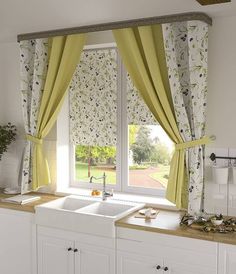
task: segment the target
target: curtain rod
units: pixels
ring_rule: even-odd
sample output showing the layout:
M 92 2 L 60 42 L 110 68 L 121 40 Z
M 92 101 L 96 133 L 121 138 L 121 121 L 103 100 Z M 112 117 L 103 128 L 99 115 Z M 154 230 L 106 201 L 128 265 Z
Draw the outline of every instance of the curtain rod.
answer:
M 129 20 L 113 22 L 97 24 L 77 27 L 60 29 L 45 31 L 29 33 L 21 34 L 17 35 L 17 41 L 19 42 L 23 40 L 27 40 L 34 39 L 51 37 L 58 36 L 62 36 L 74 34 L 83 33 L 102 31 L 109 30 L 125 28 L 132 27 L 149 25 L 158 24 L 170 23 L 182 21 L 186 21 L 197 20 L 202 21 L 212 26 L 212 18 L 207 15 L 207 14 L 199 12 L 192 12 L 190 13 L 185 13 L 154 17 L 144 18 Z

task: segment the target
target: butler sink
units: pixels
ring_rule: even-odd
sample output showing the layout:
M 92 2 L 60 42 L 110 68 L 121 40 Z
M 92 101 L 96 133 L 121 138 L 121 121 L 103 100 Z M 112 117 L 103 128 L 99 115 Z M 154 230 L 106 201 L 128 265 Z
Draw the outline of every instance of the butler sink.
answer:
M 91 198 L 72 195 L 65 197 L 50 202 L 35 207 L 36 213 L 35 219 L 37 224 L 66 230 L 70 230 L 75 232 L 84 233 L 108 237 L 115 237 L 115 221 L 145 206 L 143 204 L 118 201 L 114 200 L 102 201 L 98 198 Z

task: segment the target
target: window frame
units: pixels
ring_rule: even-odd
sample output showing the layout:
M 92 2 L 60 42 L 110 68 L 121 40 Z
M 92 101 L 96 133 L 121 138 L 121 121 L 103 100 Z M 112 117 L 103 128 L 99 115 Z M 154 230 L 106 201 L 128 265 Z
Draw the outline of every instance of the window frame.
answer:
M 129 177 L 128 154 L 128 130 L 127 107 L 127 72 L 119 54 L 117 47 L 115 43 L 109 43 L 107 44 L 100 44 L 88 46 L 85 47 L 85 50 L 108 49 L 115 48 L 117 51 L 117 68 L 118 66 L 117 75 L 117 140 L 116 171 L 116 185 L 106 183 L 107 189 L 113 190 L 119 192 L 133 194 L 140 194 L 154 196 L 165 197 L 166 190 L 162 189 L 146 188 L 143 187 L 129 186 Z M 93 182 L 92 184 L 75 180 L 75 148 L 73 144 L 70 144 L 69 162 L 70 170 L 70 184 L 69 182 L 70 187 L 80 188 L 87 189 L 102 189 L 102 184 Z

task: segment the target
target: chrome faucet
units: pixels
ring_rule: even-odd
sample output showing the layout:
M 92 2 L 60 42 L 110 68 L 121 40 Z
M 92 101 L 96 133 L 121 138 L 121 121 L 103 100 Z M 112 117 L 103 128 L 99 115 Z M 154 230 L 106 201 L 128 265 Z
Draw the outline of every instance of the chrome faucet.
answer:
M 112 197 L 113 195 L 113 193 L 107 192 L 106 189 L 106 176 L 105 171 L 102 177 L 98 177 L 92 176 L 90 177 L 90 181 L 88 182 L 93 183 L 92 179 L 93 181 L 93 179 L 98 180 L 104 179 L 103 180 L 103 184 L 102 199 L 104 201 L 106 201 L 108 197 Z

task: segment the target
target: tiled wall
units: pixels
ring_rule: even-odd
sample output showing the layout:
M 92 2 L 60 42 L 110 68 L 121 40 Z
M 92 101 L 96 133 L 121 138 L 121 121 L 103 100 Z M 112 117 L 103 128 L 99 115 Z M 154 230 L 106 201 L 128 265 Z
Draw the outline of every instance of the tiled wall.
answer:
M 231 216 L 236 216 L 236 178 L 233 178 L 233 170 L 230 166 L 235 163 L 229 160 L 221 159 L 216 159 L 216 166 L 229 166 L 229 176 L 227 184 L 216 184 L 216 183 L 213 177 L 213 167 L 212 169 L 213 163 L 209 158 L 210 154 L 215 152 L 216 156 L 227 156 L 236 157 L 236 149 L 224 148 L 207 148 L 206 151 L 205 172 L 206 170 L 205 187 L 205 211 L 208 213 L 220 213 Z

